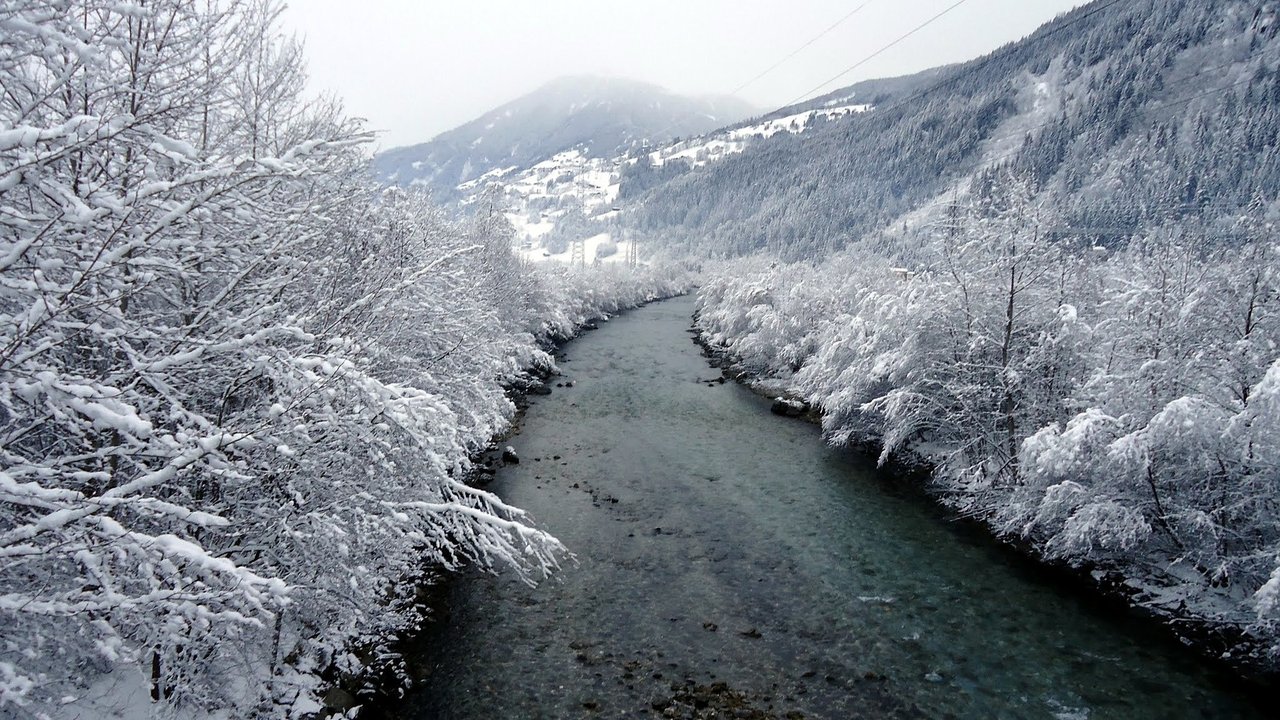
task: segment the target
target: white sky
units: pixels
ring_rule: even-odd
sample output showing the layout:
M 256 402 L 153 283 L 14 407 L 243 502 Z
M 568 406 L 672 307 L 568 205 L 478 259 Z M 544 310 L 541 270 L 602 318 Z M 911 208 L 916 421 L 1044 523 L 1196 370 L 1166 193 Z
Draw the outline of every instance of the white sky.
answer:
M 765 109 L 784 104 L 866 57 L 958 0 L 477 0 L 288 0 L 283 29 L 305 39 L 314 90 L 334 93 L 344 100 L 348 113 L 368 119 L 371 128 L 380 131 L 382 148 L 422 142 L 562 75 L 581 74 L 630 77 L 686 94 L 725 94 L 737 88 L 867 1 L 866 7 L 773 72 L 741 91 L 738 96 Z M 1083 0 L 962 0 L 962 4 L 887 52 L 822 90 L 826 91 L 868 78 L 893 76 L 975 57 L 1024 35 Z

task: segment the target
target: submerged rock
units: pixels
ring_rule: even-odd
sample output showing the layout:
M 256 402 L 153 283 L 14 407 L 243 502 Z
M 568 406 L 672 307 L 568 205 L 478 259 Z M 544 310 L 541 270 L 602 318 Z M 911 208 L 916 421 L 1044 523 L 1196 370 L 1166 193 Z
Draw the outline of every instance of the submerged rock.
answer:
M 808 404 L 799 400 L 794 400 L 782 397 L 777 397 L 773 402 L 771 406 L 771 413 L 786 417 L 800 417 L 806 414 L 809 409 Z
M 325 693 L 322 699 L 322 704 L 326 708 L 344 713 L 357 706 L 358 702 L 355 696 L 343 689 L 335 686 L 328 689 Z
M 511 445 L 504 448 L 502 455 L 502 459 L 505 463 L 512 464 L 519 464 L 520 459 L 514 448 Z

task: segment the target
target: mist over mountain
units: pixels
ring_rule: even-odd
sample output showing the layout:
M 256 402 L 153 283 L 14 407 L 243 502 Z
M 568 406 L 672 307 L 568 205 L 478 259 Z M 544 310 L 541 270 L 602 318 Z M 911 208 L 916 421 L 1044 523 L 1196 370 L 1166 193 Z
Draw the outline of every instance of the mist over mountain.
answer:
M 587 76 L 559 78 L 476 119 L 422 144 L 388 150 L 375 157 L 375 172 L 386 181 L 399 185 L 422 184 L 444 198 L 452 195 L 455 187 L 496 169 L 521 170 L 564 150 L 577 149 L 586 157 L 615 156 L 640 143 L 665 141 L 671 138 L 702 133 L 737 121 L 754 113 L 753 107 L 733 97 L 688 97 L 674 94 L 657 86 L 632 80 Z

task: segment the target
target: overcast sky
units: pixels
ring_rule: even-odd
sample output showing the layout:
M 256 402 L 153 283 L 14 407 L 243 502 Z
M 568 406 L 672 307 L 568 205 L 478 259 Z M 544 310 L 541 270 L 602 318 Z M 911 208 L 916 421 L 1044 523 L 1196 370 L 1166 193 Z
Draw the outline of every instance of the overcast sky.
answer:
M 775 70 L 736 94 L 763 109 L 785 104 L 856 63 L 958 1 L 952 0 L 437 0 L 288 0 L 284 28 L 305 39 L 314 90 L 332 92 L 344 100 L 348 113 L 368 119 L 383 148 L 425 141 L 559 76 L 577 74 L 620 76 L 651 82 L 684 94 L 728 94 L 860 7 L 864 7 Z M 822 89 L 829 90 L 867 78 L 893 76 L 975 57 L 1024 35 L 1082 0 L 958 0 L 961 4 L 891 49 Z

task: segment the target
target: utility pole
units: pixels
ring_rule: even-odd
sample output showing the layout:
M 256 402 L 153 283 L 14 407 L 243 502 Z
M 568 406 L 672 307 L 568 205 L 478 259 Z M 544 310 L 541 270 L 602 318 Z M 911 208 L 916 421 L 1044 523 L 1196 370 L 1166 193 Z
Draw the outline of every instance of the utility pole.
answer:
M 579 268 L 585 268 L 585 238 L 577 238 L 571 241 L 570 250 L 570 267 Z M 575 188 L 580 212 L 584 218 L 586 214 L 585 187 L 585 181 L 580 173 L 574 180 Z
M 953 243 L 961 228 L 961 223 L 960 214 L 961 210 L 958 199 L 958 193 L 953 189 L 953 195 L 946 211 L 946 217 L 945 226 L 948 237 Z
M 626 266 L 633 269 L 639 265 L 638 256 L 638 239 L 634 234 L 627 240 L 627 247 L 625 261 Z

